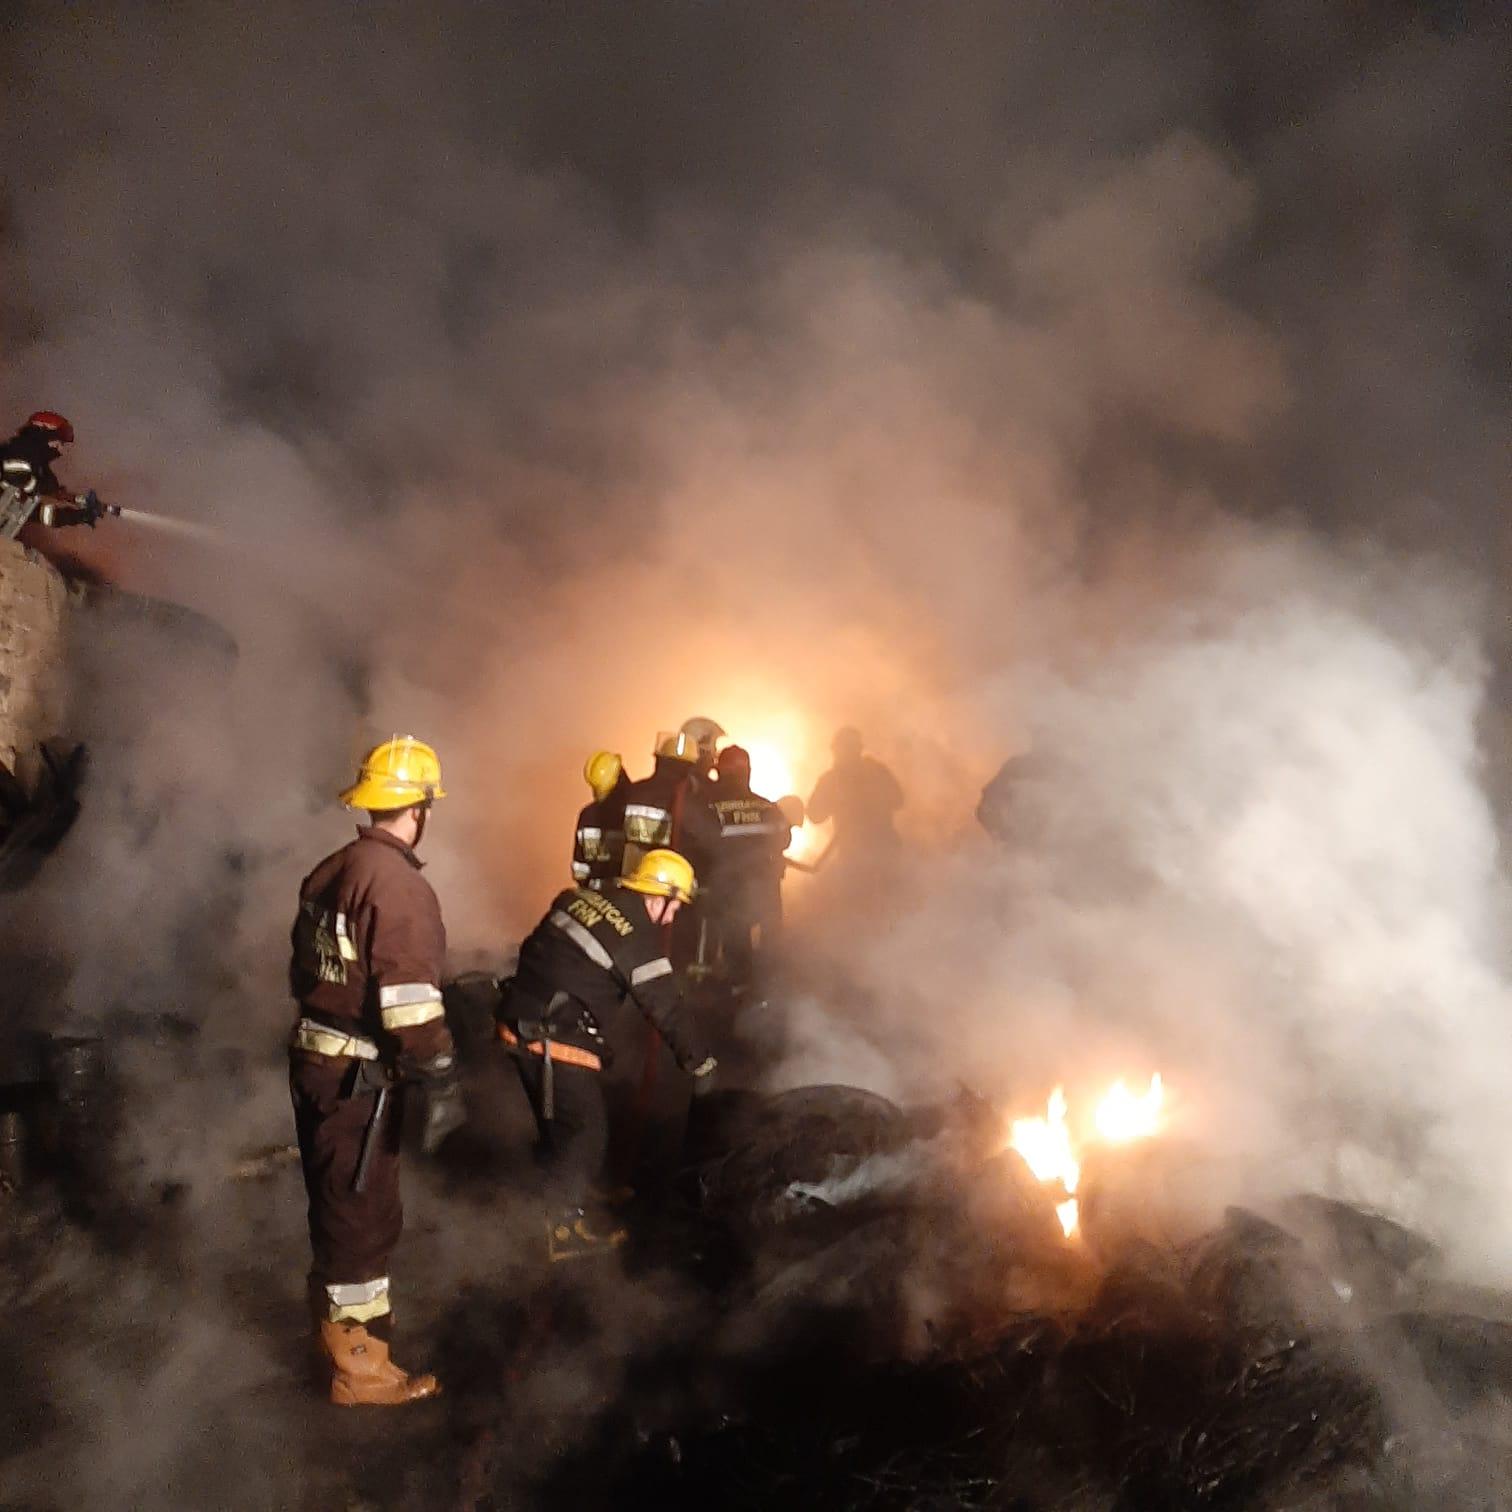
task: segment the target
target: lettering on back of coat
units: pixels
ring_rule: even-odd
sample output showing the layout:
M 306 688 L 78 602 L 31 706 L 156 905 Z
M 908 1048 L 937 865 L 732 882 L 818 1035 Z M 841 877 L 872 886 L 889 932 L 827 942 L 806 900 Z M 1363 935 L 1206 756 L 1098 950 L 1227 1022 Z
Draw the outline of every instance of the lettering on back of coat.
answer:
M 629 936 L 633 931 L 634 927 L 630 920 L 611 902 L 600 894 L 584 891 L 575 895 L 566 910 L 569 915 L 590 928 L 600 921 L 605 922 L 621 937 Z

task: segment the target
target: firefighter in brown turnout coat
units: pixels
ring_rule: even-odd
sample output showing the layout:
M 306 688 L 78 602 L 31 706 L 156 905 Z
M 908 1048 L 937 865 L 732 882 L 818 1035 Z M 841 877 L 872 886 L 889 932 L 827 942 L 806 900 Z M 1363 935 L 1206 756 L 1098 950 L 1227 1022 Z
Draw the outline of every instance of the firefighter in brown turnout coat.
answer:
M 417 1082 L 426 1095 L 425 1146 L 433 1149 L 462 1119 L 453 1043 L 445 1022 L 440 981 L 446 942 L 439 904 L 415 856 L 432 801 L 444 796 L 436 753 L 412 737 L 397 737 L 371 750 L 341 802 L 372 817 L 353 841 L 321 862 L 303 881 L 292 938 L 291 989 L 300 1013 L 290 1042 L 291 1092 L 308 1200 L 313 1261 L 309 1285 L 321 1351 L 331 1366 L 330 1400 L 343 1405 L 393 1405 L 432 1396 L 440 1389 L 434 1375 L 408 1375 L 390 1360 L 389 1260 L 403 1229 L 399 1182 L 399 1086 Z

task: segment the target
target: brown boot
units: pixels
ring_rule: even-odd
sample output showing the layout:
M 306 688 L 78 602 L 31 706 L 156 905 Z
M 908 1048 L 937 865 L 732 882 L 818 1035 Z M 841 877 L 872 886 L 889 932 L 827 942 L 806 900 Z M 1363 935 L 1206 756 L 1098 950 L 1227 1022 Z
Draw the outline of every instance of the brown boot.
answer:
M 387 1343 L 359 1324 L 322 1321 L 319 1326 L 320 1347 L 331 1363 L 330 1399 L 334 1404 L 346 1406 L 363 1405 L 387 1406 L 398 1405 L 438 1395 L 440 1386 L 432 1374 L 409 1375 L 391 1361 Z

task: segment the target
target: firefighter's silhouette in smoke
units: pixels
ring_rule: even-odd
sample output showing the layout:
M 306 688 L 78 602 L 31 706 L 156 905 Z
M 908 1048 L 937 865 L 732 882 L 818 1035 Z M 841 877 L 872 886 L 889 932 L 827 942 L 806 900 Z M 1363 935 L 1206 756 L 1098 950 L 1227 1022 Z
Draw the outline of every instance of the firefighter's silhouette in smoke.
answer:
M 894 816 L 904 803 L 903 791 L 891 771 L 879 761 L 865 754 L 860 731 L 848 726 L 837 731 L 832 743 L 833 765 L 818 780 L 807 806 L 808 817 L 815 825 L 833 821 L 833 848 L 839 869 L 890 868 L 901 843 L 894 824 Z

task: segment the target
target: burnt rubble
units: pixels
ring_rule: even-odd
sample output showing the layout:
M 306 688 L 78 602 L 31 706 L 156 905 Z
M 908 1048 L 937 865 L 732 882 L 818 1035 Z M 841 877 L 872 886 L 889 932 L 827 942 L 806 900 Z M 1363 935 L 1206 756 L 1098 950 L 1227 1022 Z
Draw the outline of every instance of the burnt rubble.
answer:
M 737 1100 L 705 1121 L 740 1133 L 732 1149 L 710 1152 L 691 1175 L 703 1219 L 723 1228 L 750 1264 L 721 1299 L 727 1367 L 701 1379 L 699 1407 L 636 1424 L 638 1440 L 604 1506 L 869 1509 L 1114 1509 L 1279 1507 L 1488 1509 L 1505 1505 L 1512 1486 L 1512 1440 L 1500 1412 L 1512 1375 L 1512 1327 L 1492 1316 L 1503 1299 L 1466 1300 L 1435 1279 L 1433 1246 L 1392 1220 L 1311 1194 L 1263 1215 L 1233 1206 L 1208 1232 L 1178 1245 L 1118 1234 L 1111 1249 L 1062 1242 L 1046 1198 L 1010 1159 L 977 1163 L 969 1180 L 943 1177 L 973 1145 L 957 1118 L 920 1140 L 920 1121 L 850 1088 L 810 1088 L 756 1104 Z
M 995 1119 L 967 1093 L 950 1106 L 909 1111 L 855 1087 L 807 1087 L 773 1096 L 729 1089 L 694 1102 L 681 1175 L 634 1214 L 632 1244 L 617 1261 L 555 1270 L 526 1259 L 427 1276 L 426 1252 L 473 1225 L 524 1227 L 523 1166 L 499 1079 L 496 1139 L 458 1139 L 427 1174 L 448 1202 L 412 1238 L 406 1323 L 448 1386 L 442 1401 L 396 1426 L 315 1406 L 300 1393 L 298 1177 L 281 1146 L 257 1150 L 225 1174 L 226 1200 L 275 1247 L 244 1256 L 211 1299 L 217 1328 L 276 1341 L 260 1379 L 206 1403 L 215 1433 L 188 1433 L 161 1485 L 197 1484 L 207 1441 L 228 1458 L 274 1452 L 302 1507 L 799 1508 L 895 1512 L 1286 1508 L 1312 1512 L 1504 1508 L 1512 1482 L 1512 1299 L 1456 1289 L 1441 1279 L 1434 1246 L 1390 1219 L 1310 1194 L 1258 1211 L 1237 1207 L 1180 1239 L 1115 1195 L 1157 1186 L 1153 1166 L 1187 1157 L 1156 1142 L 1088 1188 L 1082 1236 L 1065 1241 L 1047 1194 L 1013 1155 L 993 1154 Z M 26 1189 L 3 1198 L 8 1328 L 25 1344 L 26 1411 L 0 1443 L 58 1442 L 71 1431 L 46 1359 L 71 1304 L 56 1263 L 60 1242 L 73 1254 L 66 1275 L 128 1273 L 147 1310 L 116 1321 L 101 1341 L 149 1376 L 177 1351 L 168 1301 L 195 1263 L 189 1228 L 168 1248 L 164 1195 L 110 1152 L 116 1097 L 95 1043 L 40 1042 L 27 1120 L 37 1133 Z M 103 1225 L 90 1184 L 108 1180 L 131 1197 L 136 1223 Z M 478 1040 L 473 1075 L 480 1089 L 498 1070 Z M 63 1198 L 45 1197 L 49 1166 Z

